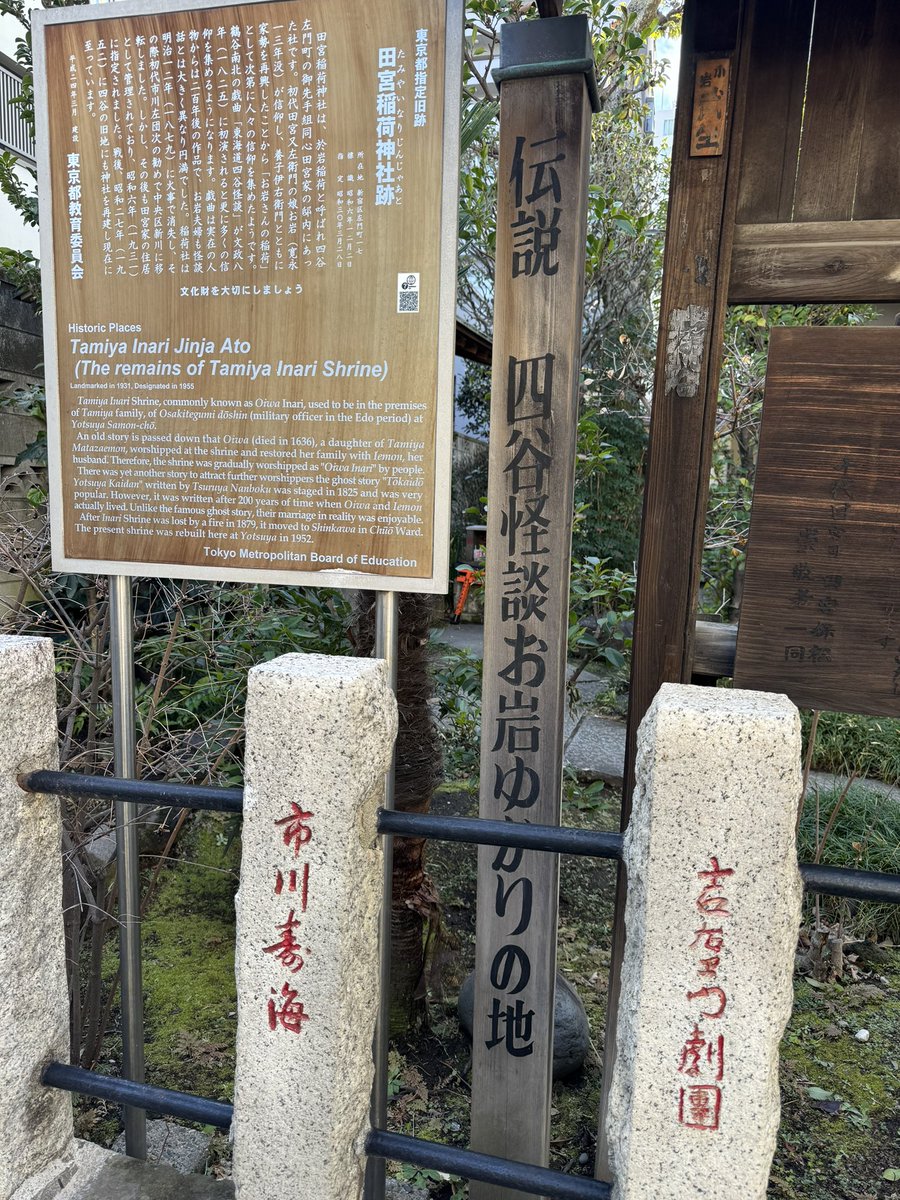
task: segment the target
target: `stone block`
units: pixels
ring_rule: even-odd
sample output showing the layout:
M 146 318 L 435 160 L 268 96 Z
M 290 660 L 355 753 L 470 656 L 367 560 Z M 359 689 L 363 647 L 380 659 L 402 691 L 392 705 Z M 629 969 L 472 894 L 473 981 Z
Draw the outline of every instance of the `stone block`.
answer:
M 150 1163 L 171 1166 L 182 1176 L 204 1171 L 209 1157 L 210 1135 L 164 1119 L 147 1120 L 147 1159 Z M 126 1149 L 126 1139 L 123 1131 L 115 1140 L 112 1147 L 114 1152 L 125 1155 Z
M 94 829 L 84 843 L 82 849 L 86 861 L 89 867 L 98 875 L 104 874 L 114 861 L 116 856 L 116 835 L 114 829 L 109 825 L 103 824 Z
M 91 1143 L 79 1141 L 75 1145 L 75 1155 L 69 1180 L 32 1180 L 14 1195 L 13 1200 L 234 1200 L 234 1188 L 231 1180 L 218 1180 L 198 1175 L 184 1176 L 171 1167 L 125 1157 Z
M 566 748 L 565 755 L 566 765 L 575 771 L 581 781 L 601 780 L 617 786 L 621 786 L 624 769 L 626 730 L 625 724 L 617 719 L 603 716 L 587 715 L 582 720 Z
M 60 1172 L 73 1153 L 72 1103 L 68 1094 L 41 1086 L 41 1070 L 51 1060 L 69 1061 L 68 1002 L 62 911 L 62 832 L 59 799 L 27 793 L 17 786 L 17 774 L 34 769 L 58 769 L 55 681 L 51 640 L 38 638 L 0 637 L 0 845 L 3 849 L 3 888 L 0 908 L 0 1198 L 8 1200 L 23 1183 L 60 1160 Z
M 722 1200 L 764 1200 L 779 1119 L 778 1046 L 792 1004 L 792 968 L 800 920 L 801 882 L 797 867 L 794 829 L 801 787 L 799 715 L 792 702 L 777 694 L 664 684 L 640 727 L 633 815 L 624 841 L 628 886 L 625 948 L 615 1064 L 606 1126 L 615 1187 L 613 1200 L 689 1200 L 703 1195 Z
M 555 993 L 553 1043 L 553 1067 L 552 1074 L 554 1080 L 566 1078 L 582 1068 L 590 1048 L 590 1027 L 584 1006 L 576 990 L 558 971 L 556 975 Z M 471 1038 L 473 1030 L 475 983 L 475 972 L 470 972 L 460 988 L 457 1008 L 461 1024 Z
M 393 1180 L 389 1178 L 385 1184 L 385 1192 L 386 1200 L 428 1200 L 428 1192 L 424 1189 L 402 1181 Z
M 375 824 L 396 732 L 396 710 L 383 662 L 313 655 L 287 655 L 250 672 L 246 715 L 247 741 L 241 879 L 237 905 L 237 956 L 238 1023 L 234 1133 L 234 1178 L 238 1200 L 266 1200 L 288 1193 L 319 1200 L 357 1200 L 361 1193 L 373 1071 L 372 1045 L 378 1001 L 378 931 L 382 883 L 382 855 Z

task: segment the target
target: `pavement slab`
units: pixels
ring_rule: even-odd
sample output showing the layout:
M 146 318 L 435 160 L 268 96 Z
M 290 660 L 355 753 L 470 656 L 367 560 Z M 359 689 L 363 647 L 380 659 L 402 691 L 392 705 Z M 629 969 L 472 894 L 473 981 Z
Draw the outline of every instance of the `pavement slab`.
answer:
M 74 1163 L 70 1160 L 63 1171 L 31 1180 L 13 1196 L 11 1200 L 234 1200 L 234 1186 L 231 1180 L 217 1180 L 201 1175 L 183 1175 L 172 1167 L 129 1158 L 86 1141 L 76 1141 Z

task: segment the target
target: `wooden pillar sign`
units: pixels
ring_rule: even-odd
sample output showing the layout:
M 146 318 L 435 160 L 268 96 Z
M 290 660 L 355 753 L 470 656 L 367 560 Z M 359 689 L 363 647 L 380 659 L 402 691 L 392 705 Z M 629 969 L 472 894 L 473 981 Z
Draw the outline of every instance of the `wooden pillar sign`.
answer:
M 586 201 L 593 62 L 587 18 L 566 17 L 504 25 L 501 37 L 501 114 L 487 552 L 480 816 L 529 823 L 559 823 L 569 574 L 583 292 Z M 559 861 L 551 854 L 481 847 L 479 855 L 472 1105 L 472 1148 L 526 1162 L 546 1164 L 548 1153 Z M 474 1200 L 519 1200 L 521 1192 L 473 1181 L 469 1191 Z
M 53 561 L 56 570 L 444 592 L 447 578 L 462 0 L 386 0 L 363 8 L 356 0 L 165 0 L 121 0 L 114 4 L 36 10 L 34 24 Z

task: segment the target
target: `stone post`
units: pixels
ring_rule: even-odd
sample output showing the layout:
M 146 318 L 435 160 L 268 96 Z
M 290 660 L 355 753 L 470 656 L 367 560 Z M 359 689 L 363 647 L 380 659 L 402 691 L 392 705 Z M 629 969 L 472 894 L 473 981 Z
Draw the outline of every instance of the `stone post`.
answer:
M 241 882 L 237 903 L 237 948 L 238 1024 L 234 1130 L 234 1175 L 238 1200 L 266 1200 L 286 1194 L 318 1200 L 357 1200 L 364 1174 L 363 1140 L 367 1131 L 373 1071 L 372 1048 L 378 1000 L 378 919 L 382 896 L 382 855 L 374 824 L 396 735 L 396 710 L 383 662 L 293 653 L 250 671 L 246 717 L 247 739 Z
M 0 844 L 3 856 L 3 884 L 0 896 L 0 1179 L 0 1200 L 9 1200 L 19 1187 L 38 1175 L 64 1173 L 74 1154 L 71 1101 L 68 1094 L 41 1086 L 40 1074 L 49 1060 L 69 1061 L 69 1005 L 63 930 L 61 819 L 59 799 L 25 793 L 16 783 L 18 773 L 39 769 L 58 769 L 55 681 L 52 645 L 50 639 L 1 636 L 0 641 Z
M 800 793 L 800 723 L 796 708 L 784 695 L 664 684 L 640 727 L 634 809 L 625 839 L 628 897 L 617 1054 L 606 1127 L 615 1183 L 614 1200 L 764 1200 L 779 1118 L 778 1047 L 792 1004 L 792 971 L 800 918 L 801 886 L 795 851 L 795 824 Z

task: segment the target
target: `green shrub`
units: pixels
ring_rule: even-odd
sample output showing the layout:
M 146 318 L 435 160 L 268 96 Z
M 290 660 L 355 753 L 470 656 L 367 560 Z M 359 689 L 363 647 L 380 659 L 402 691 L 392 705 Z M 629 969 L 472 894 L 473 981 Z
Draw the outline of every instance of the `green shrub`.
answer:
M 860 777 L 879 779 L 891 784 L 900 783 L 900 721 L 886 717 L 872 717 L 859 714 L 821 711 L 819 715 L 814 753 L 812 763 L 814 769 L 845 775 L 855 774 Z M 812 716 L 810 711 L 802 713 L 804 740 L 808 739 Z
M 817 805 L 815 790 L 807 796 L 798 833 L 798 853 L 801 861 L 812 862 L 823 839 L 821 862 L 828 865 L 863 870 L 900 874 L 900 797 L 874 791 L 862 785 L 852 785 L 842 802 L 843 788 L 819 789 Z M 852 902 L 822 896 L 821 903 L 829 921 L 842 920 L 860 940 L 870 936 L 886 937 L 900 943 L 900 905 Z

